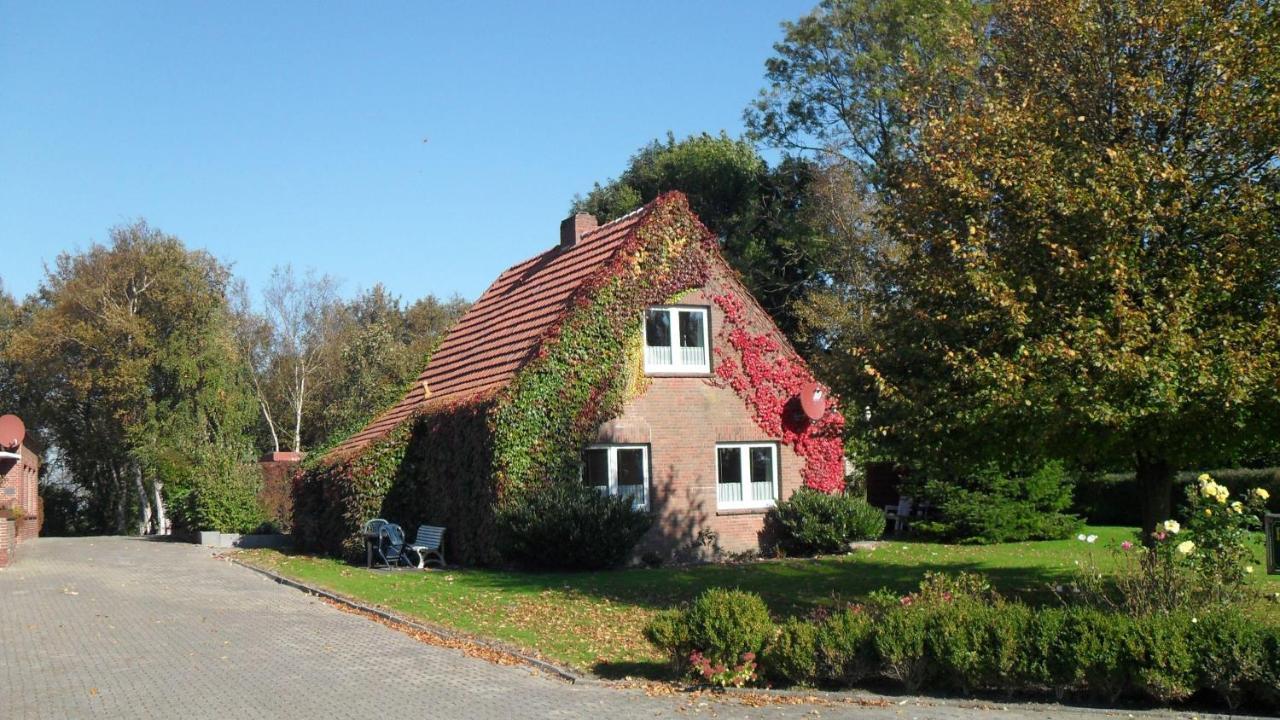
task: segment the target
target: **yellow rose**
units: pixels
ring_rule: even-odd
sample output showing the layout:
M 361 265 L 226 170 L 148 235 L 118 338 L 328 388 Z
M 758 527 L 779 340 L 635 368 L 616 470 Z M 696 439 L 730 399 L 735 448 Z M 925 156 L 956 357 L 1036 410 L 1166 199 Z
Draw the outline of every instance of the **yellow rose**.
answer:
M 1180 524 L 1175 520 L 1171 520 L 1164 521 L 1163 528 L 1167 533 L 1176 534 L 1180 532 Z
M 1220 486 L 1211 480 L 1201 484 L 1200 489 L 1202 496 L 1206 498 L 1215 498 L 1220 490 Z
M 1189 539 L 1178 544 L 1177 548 L 1178 552 L 1185 555 L 1191 553 L 1195 548 L 1195 544 Z
M 1206 507 L 1203 513 L 1207 516 L 1212 516 L 1212 509 Z
M 1211 482 L 1211 477 L 1208 473 L 1203 473 L 1198 476 L 1198 480 L 1202 485 Z
M 1239 501 L 1233 501 L 1230 506 L 1233 511 L 1239 514 L 1243 513 L 1244 509 L 1243 504 Z
M 1219 503 L 1223 503 L 1225 504 L 1229 496 L 1229 490 L 1224 486 L 1218 486 L 1217 494 L 1216 498 Z
M 1269 492 L 1265 489 L 1260 487 L 1253 490 L 1254 494 L 1259 498 L 1264 501 L 1268 500 L 1270 496 Z
M 1253 566 L 1246 566 L 1244 569 L 1247 574 L 1251 574 L 1255 571 L 1254 570 Z

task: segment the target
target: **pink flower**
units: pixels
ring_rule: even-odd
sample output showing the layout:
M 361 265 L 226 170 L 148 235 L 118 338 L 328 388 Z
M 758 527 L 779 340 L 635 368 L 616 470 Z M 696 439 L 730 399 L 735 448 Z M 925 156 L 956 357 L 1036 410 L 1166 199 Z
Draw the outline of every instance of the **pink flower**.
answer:
M 902 606 L 908 606 L 912 604 L 912 597 L 909 595 L 901 597 L 900 602 Z
M 1122 549 L 1127 550 L 1131 549 L 1133 546 L 1133 542 L 1127 541 L 1122 542 L 1121 545 Z

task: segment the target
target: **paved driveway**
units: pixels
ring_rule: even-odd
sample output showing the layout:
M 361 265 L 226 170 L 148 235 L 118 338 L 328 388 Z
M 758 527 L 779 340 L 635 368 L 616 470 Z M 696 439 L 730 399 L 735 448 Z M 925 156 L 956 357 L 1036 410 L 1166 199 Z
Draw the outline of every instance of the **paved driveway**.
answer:
M 571 685 L 526 668 L 494 665 L 455 650 L 424 644 L 387 627 L 339 610 L 246 569 L 216 559 L 197 546 L 124 538 L 44 539 L 22 546 L 16 565 L 0 572 L 0 718 L 168 718 L 234 720 L 249 718 L 637 718 L 699 714 L 718 717 L 780 717 L 964 718 L 1103 717 L 1096 712 L 1017 706 L 1006 710 L 974 709 L 914 700 L 888 707 L 782 705 L 760 708 L 694 696 L 657 697 L 598 684 Z

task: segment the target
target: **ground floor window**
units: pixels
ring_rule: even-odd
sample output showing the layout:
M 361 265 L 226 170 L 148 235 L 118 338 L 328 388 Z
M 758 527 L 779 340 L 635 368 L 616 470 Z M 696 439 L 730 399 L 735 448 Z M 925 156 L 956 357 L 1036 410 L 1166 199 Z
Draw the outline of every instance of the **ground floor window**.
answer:
M 585 484 L 609 495 L 629 497 L 637 508 L 647 509 L 649 504 L 648 496 L 649 474 L 648 447 L 644 445 L 598 445 L 589 447 L 584 451 L 583 466 L 583 477 Z
M 733 443 L 716 445 L 717 467 L 717 492 L 718 506 L 722 508 L 751 508 L 768 507 L 774 505 L 778 496 L 778 447 L 776 443 Z

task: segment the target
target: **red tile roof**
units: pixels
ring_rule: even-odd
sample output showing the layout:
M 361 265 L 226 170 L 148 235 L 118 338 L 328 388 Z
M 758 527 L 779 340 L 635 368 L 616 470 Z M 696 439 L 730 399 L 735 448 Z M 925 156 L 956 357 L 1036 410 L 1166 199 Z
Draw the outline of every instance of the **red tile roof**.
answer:
M 553 248 L 504 271 L 459 321 L 430 359 L 427 367 L 403 399 L 333 449 L 327 457 L 334 459 L 346 457 L 381 437 L 418 410 L 478 399 L 498 392 L 536 353 L 541 341 L 565 313 L 576 290 L 606 266 L 647 213 L 647 207 L 587 232 L 573 246 Z M 423 391 L 424 381 L 430 389 L 429 399 Z

